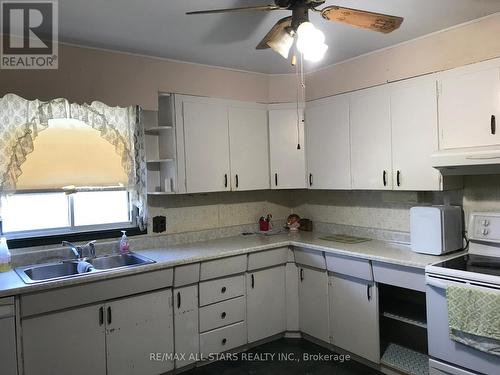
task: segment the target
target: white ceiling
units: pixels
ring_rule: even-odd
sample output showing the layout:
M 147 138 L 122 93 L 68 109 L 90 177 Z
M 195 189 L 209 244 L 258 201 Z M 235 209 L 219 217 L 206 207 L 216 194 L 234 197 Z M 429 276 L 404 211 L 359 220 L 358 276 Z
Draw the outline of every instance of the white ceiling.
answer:
M 274 0 L 78 0 L 59 1 L 60 40 L 83 45 L 136 53 L 185 61 L 266 73 L 289 73 L 293 70 L 282 57 L 270 50 L 258 51 L 254 48 L 277 20 L 290 14 L 290 11 L 259 12 L 206 15 L 185 15 L 185 11 L 267 4 Z M 323 20 L 319 14 L 311 14 L 311 21 L 325 33 L 329 50 L 322 62 L 308 67 L 314 69 L 347 59 L 493 13 L 500 12 L 500 0 L 327 0 L 324 6 L 333 4 L 401 16 L 405 19 L 399 30 L 387 35 L 363 30 Z

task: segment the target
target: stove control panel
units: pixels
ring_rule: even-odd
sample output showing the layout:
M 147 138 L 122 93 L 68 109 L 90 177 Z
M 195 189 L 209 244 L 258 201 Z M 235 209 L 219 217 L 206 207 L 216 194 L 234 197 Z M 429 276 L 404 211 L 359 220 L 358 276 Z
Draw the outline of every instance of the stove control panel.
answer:
M 500 242 L 500 213 L 471 213 L 470 218 L 468 232 L 469 239 L 476 240 L 492 242 Z

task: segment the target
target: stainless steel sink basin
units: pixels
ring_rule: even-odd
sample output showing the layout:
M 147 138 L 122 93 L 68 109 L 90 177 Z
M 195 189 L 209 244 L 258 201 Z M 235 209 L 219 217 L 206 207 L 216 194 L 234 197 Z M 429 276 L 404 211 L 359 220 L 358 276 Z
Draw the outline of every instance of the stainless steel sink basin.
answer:
M 28 284 L 51 281 L 61 279 L 84 276 L 91 273 L 104 272 L 121 268 L 125 268 L 154 263 L 156 262 L 152 260 L 134 253 L 129 253 L 95 258 L 85 260 L 93 266 L 93 269 L 84 273 L 78 273 L 78 261 L 67 261 L 59 263 L 54 263 L 20 267 L 15 268 L 16 273 L 20 276 L 23 281 Z
M 121 267 L 127 267 L 140 265 L 154 263 L 154 261 L 142 256 L 132 253 L 127 254 L 121 254 L 95 258 L 87 261 L 93 265 L 96 270 L 102 270 L 115 269 Z

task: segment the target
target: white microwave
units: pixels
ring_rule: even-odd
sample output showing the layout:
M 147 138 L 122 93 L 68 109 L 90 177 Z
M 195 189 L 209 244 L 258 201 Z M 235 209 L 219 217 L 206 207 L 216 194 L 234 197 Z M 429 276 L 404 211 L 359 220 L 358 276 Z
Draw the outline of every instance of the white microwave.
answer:
M 463 239 L 462 210 L 460 206 L 420 206 L 410 208 L 410 223 L 411 249 L 416 252 L 425 254 L 440 255 L 453 251 L 460 250 L 463 246 Z

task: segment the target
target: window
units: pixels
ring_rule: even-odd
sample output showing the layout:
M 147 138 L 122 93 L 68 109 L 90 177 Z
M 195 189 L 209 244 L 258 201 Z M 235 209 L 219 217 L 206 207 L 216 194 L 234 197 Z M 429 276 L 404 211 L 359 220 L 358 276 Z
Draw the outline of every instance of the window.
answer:
M 126 227 L 132 225 L 133 213 L 129 199 L 129 193 L 123 190 L 112 191 L 77 192 L 70 195 L 63 192 L 35 193 L 19 193 L 1 198 L 3 232 L 10 238 L 66 233 Z
M 49 120 L 49 126 L 35 138 L 33 152 L 29 153 L 21 167 L 22 172 L 17 181 L 17 190 L 15 194 L 0 197 L 0 213 L 3 231 L 8 238 L 23 238 L 121 228 L 133 226 L 137 209 L 133 209 L 126 186 L 128 179 L 114 145 L 101 137 L 100 132 L 80 121 L 71 119 Z

